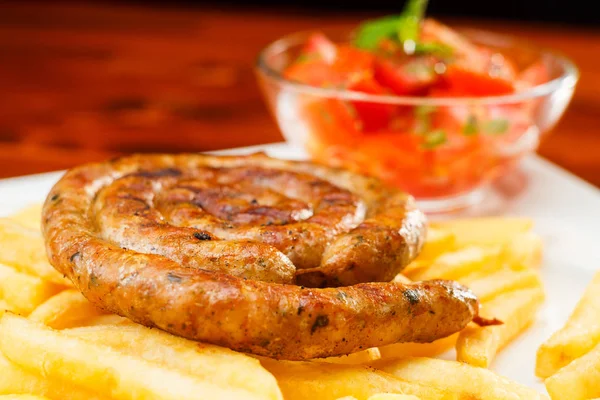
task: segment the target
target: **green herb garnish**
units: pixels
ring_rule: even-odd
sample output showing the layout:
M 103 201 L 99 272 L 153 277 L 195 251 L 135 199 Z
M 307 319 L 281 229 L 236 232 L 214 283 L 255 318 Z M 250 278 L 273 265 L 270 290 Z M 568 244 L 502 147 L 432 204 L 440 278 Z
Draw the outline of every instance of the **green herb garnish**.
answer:
M 444 130 L 438 130 L 432 131 L 425 135 L 422 145 L 423 149 L 433 149 L 438 147 L 447 142 L 447 136 Z
M 474 115 L 470 115 L 467 120 L 464 126 L 463 127 L 463 134 L 466 136 L 471 136 L 476 135 L 479 131 L 478 123 L 477 119 Z
M 483 127 L 483 131 L 487 134 L 494 135 L 498 135 L 503 134 L 507 132 L 509 127 L 509 120 L 502 118 L 498 118 L 496 119 L 490 120 L 484 123 Z
M 405 43 L 408 41 L 412 41 L 413 45 L 417 43 L 419 36 L 421 22 L 424 17 L 427 6 L 428 0 L 408 0 L 402 13 L 401 13 L 397 22 L 397 35 L 400 42 Z
M 354 43 L 357 47 L 368 50 L 375 50 L 382 39 L 393 38 L 396 34 L 398 28 L 398 24 L 400 20 L 400 16 L 389 16 L 381 18 L 375 20 L 367 21 L 361 24 L 355 36 Z
M 417 135 L 422 135 L 430 131 L 431 127 L 431 114 L 436 111 L 437 107 L 429 105 L 423 105 L 414 107 L 414 111 L 416 122 L 414 130 Z
M 418 41 L 421 22 L 424 16 L 428 0 L 408 0 L 401 14 L 397 15 L 383 17 L 378 19 L 367 21 L 361 24 L 356 33 L 354 41 L 355 46 L 368 50 L 376 50 L 380 42 L 384 39 L 390 39 L 399 42 L 404 45 L 408 41 L 412 41 L 412 50 L 414 51 L 416 42 Z M 411 46 L 403 46 L 408 49 Z
M 432 42 L 425 42 L 421 43 L 416 43 L 415 48 L 415 54 L 433 54 L 445 58 L 453 56 L 453 49 L 449 46 L 444 44 Z

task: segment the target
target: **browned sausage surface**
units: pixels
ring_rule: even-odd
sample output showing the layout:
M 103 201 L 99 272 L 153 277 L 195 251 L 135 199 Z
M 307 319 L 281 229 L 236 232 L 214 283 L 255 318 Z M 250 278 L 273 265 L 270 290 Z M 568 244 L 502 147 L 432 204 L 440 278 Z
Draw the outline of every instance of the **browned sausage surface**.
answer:
M 420 252 L 425 231 L 425 217 L 414 207 L 410 196 L 385 186 L 375 179 L 314 164 L 278 160 L 262 155 L 223 157 L 190 154 L 133 156 L 71 169 L 52 189 L 43 208 L 43 228 L 50 260 L 56 268 L 70 278 L 88 299 L 99 306 L 140 323 L 182 336 L 274 358 L 301 359 L 346 354 L 360 349 L 403 341 L 428 342 L 460 330 L 477 315 L 478 301 L 468 290 L 453 282 L 433 281 L 408 285 L 388 282 Z

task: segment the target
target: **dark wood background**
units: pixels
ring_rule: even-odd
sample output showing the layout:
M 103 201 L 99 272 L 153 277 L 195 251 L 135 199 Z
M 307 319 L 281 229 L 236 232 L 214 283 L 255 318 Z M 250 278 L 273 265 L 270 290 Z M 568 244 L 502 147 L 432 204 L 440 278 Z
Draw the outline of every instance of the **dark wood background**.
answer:
M 286 33 L 320 27 L 349 28 L 369 15 L 316 12 L 305 12 L 205 8 L 175 9 L 156 6 L 85 5 L 16 3 L 0 3 L 0 176 L 5 177 L 53 170 L 132 151 L 199 151 L 280 141 L 281 135 L 266 109 L 255 81 L 253 65 L 257 53 L 267 43 Z M 598 186 L 600 182 L 600 32 L 589 26 L 585 28 L 480 20 L 450 20 L 454 25 L 484 28 L 521 37 L 525 40 L 556 49 L 571 57 L 581 70 L 581 80 L 570 108 L 558 127 L 543 143 L 540 150 L 542 155 Z

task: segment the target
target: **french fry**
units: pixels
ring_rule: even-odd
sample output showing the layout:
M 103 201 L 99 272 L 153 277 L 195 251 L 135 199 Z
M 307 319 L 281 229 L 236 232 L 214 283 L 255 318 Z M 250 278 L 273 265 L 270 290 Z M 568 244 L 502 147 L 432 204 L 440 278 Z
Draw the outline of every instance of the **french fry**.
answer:
M 128 319 L 114 314 L 108 314 L 104 315 L 101 315 L 93 317 L 87 318 L 78 325 L 84 327 L 92 326 L 113 325 L 135 325 L 135 323 Z
M 556 332 L 538 348 L 536 364 L 536 375 L 542 378 L 548 377 L 577 358 L 581 357 L 597 345 L 600 341 L 600 272 L 597 272 L 562 329 Z
M 440 354 L 452 348 L 456 343 L 458 333 L 457 333 L 445 338 L 439 339 L 431 343 L 398 343 L 379 347 L 380 359 L 385 360 L 391 360 L 413 356 L 414 357 L 432 357 Z
M 405 274 L 399 273 L 394 277 L 393 281 L 396 282 L 400 283 L 407 284 L 412 282 L 413 281 L 404 275 Z
M 378 360 L 382 357 L 378 348 L 370 348 L 365 350 L 350 354 L 336 357 L 331 357 L 319 359 L 315 359 L 314 362 L 322 362 L 339 364 L 356 365 L 367 364 L 374 361 Z
M 344 365 L 309 362 L 279 361 L 265 358 L 261 358 L 261 362 L 276 378 L 286 400 L 303 400 L 308 399 L 333 400 L 346 396 L 352 396 L 359 400 L 367 400 L 370 396 L 380 393 L 389 393 L 410 394 L 427 400 L 448 399 L 459 400 L 456 395 L 447 390 L 433 388 L 428 386 L 406 380 L 396 378 L 384 372 L 365 366 Z
M 436 222 L 432 222 L 430 226 L 453 234 L 455 238 L 455 246 L 460 247 L 472 245 L 501 245 L 507 243 L 517 234 L 530 231 L 533 226 L 533 222 L 530 218 L 510 217 L 489 217 L 487 218 L 480 218 L 460 219 Z
M 443 253 L 451 251 L 454 247 L 455 241 L 454 235 L 450 232 L 443 230 L 431 227 L 428 228 L 425 243 L 421 252 L 418 257 L 418 260 L 433 260 Z
M 476 326 L 469 326 L 460 333 L 456 344 L 457 360 L 478 367 L 487 368 L 496 356 L 497 352 L 531 324 L 535 318 L 537 311 L 544 300 L 544 293 L 541 287 L 519 290 L 503 294 L 484 304 L 482 310 L 485 316 L 498 318 L 503 321 L 502 325 L 482 327 Z
M 472 273 L 476 271 L 483 272 L 491 272 L 496 270 L 501 267 L 497 259 L 501 249 L 497 246 L 493 247 L 470 246 L 455 251 L 443 254 L 430 263 L 416 262 L 417 266 L 412 268 L 407 268 L 404 272 L 407 277 L 415 281 L 419 281 L 433 279 L 444 279 L 457 280 L 464 276 Z
M 45 281 L 39 278 L 19 272 L 10 267 L 0 264 L 0 297 L 10 306 L 12 311 L 23 315 L 27 315 L 34 309 L 49 298 L 65 288 L 52 282 Z
M 107 313 L 97 308 L 91 303 L 78 291 L 73 289 L 63 291 L 52 297 L 33 311 L 29 316 L 31 320 L 40 322 L 54 329 L 64 329 L 84 325 L 91 320 Z
M 43 373 L 46 378 L 66 381 L 90 391 L 102 393 L 108 397 L 117 400 L 151 399 L 162 400 L 190 400 L 199 398 L 232 400 L 237 399 L 264 399 L 269 397 L 254 394 L 241 388 L 223 387 L 215 383 L 202 380 L 196 376 L 183 373 L 115 350 L 109 346 L 99 345 L 86 340 L 66 335 L 30 320 L 7 313 L 0 321 L 0 349 L 8 360 L 33 373 Z M 212 368 L 213 364 L 203 366 L 207 369 Z
M 0 395 L 0 400 L 51 400 L 46 397 L 33 395 L 23 394 L 12 394 L 10 395 Z
M 40 232 L 26 228 L 7 218 L 0 218 L 0 243 L 2 243 L 0 250 L 0 262 L 13 267 L 19 271 L 38 277 L 51 282 L 65 286 L 72 286 L 72 283 L 51 266 L 47 259 L 44 242 Z
M 381 394 L 376 394 L 369 397 L 368 400 L 421 400 L 417 397 L 412 395 L 397 394 L 387 393 L 379 393 Z M 346 396 L 338 399 L 336 400 L 358 400 L 352 396 Z
M 26 394 L 44 396 L 54 400 L 61 400 L 65 399 L 74 400 L 107 400 L 109 399 L 89 391 L 84 390 L 76 386 L 71 383 L 65 384 L 65 382 L 53 379 L 43 378 L 40 375 L 29 372 L 16 365 L 11 362 L 0 352 L 0 394 Z
M 475 294 L 481 302 L 489 301 L 501 294 L 517 290 L 538 287 L 542 286 L 538 272 L 532 269 L 528 269 L 517 271 L 507 268 L 506 268 L 487 274 L 476 273 L 463 277 L 459 281 L 470 288 Z
M 36 203 L 25 207 L 21 209 L 17 212 L 10 216 L 10 219 L 14 221 L 31 230 L 40 231 L 41 227 L 41 216 L 43 205 L 42 203 Z
M 4 301 L 5 300 L 0 299 L 0 317 L 7 311 L 14 311 L 10 305 Z
M 573 400 L 582 400 L 589 399 L 600 396 L 600 343 L 588 353 L 576 359 L 545 380 L 545 384 L 548 392 L 553 400 L 562 400 L 566 399 Z
M 401 379 L 426 386 L 456 393 L 458 399 L 465 400 L 475 399 L 480 400 L 494 400 L 505 399 L 534 400 L 546 399 L 546 397 L 533 390 L 499 375 L 487 369 L 473 367 L 459 362 L 428 358 L 410 358 L 388 362 L 384 361 L 374 364 L 374 366 Z
M 159 365 L 167 369 L 189 375 L 224 388 L 230 387 L 243 390 L 266 399 L 282 399 L 275 378 L 261 366 L 259 361 L 254 358 L 245 355 L 222 347 L 192 341 L 168 334 L 160 330 L 147 328 L 136 324 L 122 326 L 98 326 L 74 328 L 61 331 L 65 336 L 81 339 L 94 344 L 109 347 L 124 355 L 140 358 L 150 363 Z
M 513 268 L 515 267 L 538 268 L 541 264 L 542 260 L 543 242 L 540 236 L 533 232 L 523 232 L 515 235 L 512 239 L 507 242 L 503 248 L 501 256 L 506 263 Z

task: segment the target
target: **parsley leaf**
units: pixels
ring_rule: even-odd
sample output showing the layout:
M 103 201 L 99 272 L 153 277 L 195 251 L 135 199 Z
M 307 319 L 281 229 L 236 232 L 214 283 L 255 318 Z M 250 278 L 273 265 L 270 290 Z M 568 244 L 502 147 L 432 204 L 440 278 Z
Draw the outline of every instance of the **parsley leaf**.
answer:
M 432 54 L 436 55 L 440 57 L 451 57 L 453 54 L 453 49 L 449 46 L 441 43 L 429 42 L 424 42 L 422 43 L 416 43 L 415 48 L 415 54 Z
M 419 38 L 420 27 L 427 6 L 428 0 L 407 0 L 405 7 L 400 15 L 388 16 L 362 23 L 355 34 L 354 45 L 360 48 L 368 50 L 376 50 L 381 39 L 393 39 L 402 43 L 405 49 L 412 49 L 411 54 L 416 49 L 415 45 Z
M 509 121 L 504 118 L 493 119 L 488 121 L 484 123 L 483 127 L 483 131 L 487 134 L 494 135 L 498 135 L 503 134 L 507 132 L 509 128 Z
M 428 132 L 431 128 L 431 114 L 436 111 L 437 107 L 429 105 L 421 105 L 414 108 L 415 119 L 416 121 L 414 129 L 415 133 L 419 135 L 422 135 Z
M 444 130 L 439 129 L 434 131 L 429 132 L 424 138 L 424 142 L 422 144 L 422 148 L 431 150 L 438 147 L 442 145 L 447 142 L 447 136 Z
M 464 126 L 463 127 L 463 135 L 467 136 L 471 136 L 475 135 L 479 132 L 479 128 L 477 119 L 474 115 L 470 115 L 467 120 Z
M 388 16 L 374 20 L 367 21 L 360 25 L 354 39 L 354 43 L 357 47 L 368 50 L 375 50 L 382 39 L 394 37 L 397 31 L 398 24 L 400 20 L 400 16 Z
M 424 17 L 427 6 L 428 0 L 408 0 L 399 18 L 397 29 L 397 34 L 400 42 L 404 43 L 407 41 L 412 41 L 414 45 L 419 39 L 420 26 L 421 22 Z

